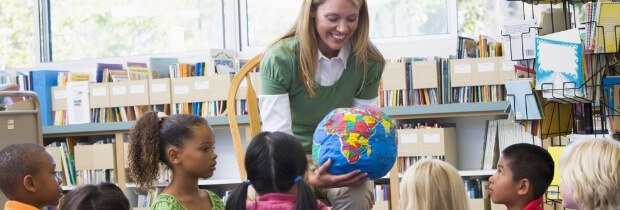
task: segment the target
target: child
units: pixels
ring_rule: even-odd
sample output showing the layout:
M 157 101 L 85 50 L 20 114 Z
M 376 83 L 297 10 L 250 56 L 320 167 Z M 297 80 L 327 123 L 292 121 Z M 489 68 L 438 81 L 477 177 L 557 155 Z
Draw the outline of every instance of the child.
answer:
M 165 164 L 172 172 L 172 178 L 170 184 L 155 199 L 151 207 L 152 210 L 165 209 L 183 210 L 188 209 L 224 209 L 223 203 L 216 194 L 207 190 L 198 190 L 198 178 L 211 178 L 216 168 L 216 161 L 217 155 L 214 150 L 215 139 L 213 130 L 205 119 L 199 116 L 182 114 L 167 116 L 162 112 L 148 112 L 139 119 L 131 130 L 128 156 L 129 170 L 130 175 L 138 186 L 143 189 L 151 188 L 159 173 L 160 163 Z
M 51 155 L 43 146 L 32 143 L 20 143 L 8 145 L 0 151 L 0 188 L 4 194 L 9 200 L 5 204 L 5 210 L 38 210 L 45 206 L 56 206 L 62 196 L 62 179 L 56 175 L 55 169 L 56 165 Z
M 500 158 L 497 164 L 497 170 L 495 174 L 490 177 L 489 195 L 494 203 L 506 205 L 508 210 L 541 210 L 542 196 L 549 186 L 553 178 L 554 170 L 554 163 L 550 154 L 543 147 L 525 143 L 514 144 L 504 149 Z
M 129 202 L 119 187 L 111 183 L 101 183 L 98 185 L 91 184 L 83 185 L 71 191 L 64 196 L 63 201 L 59 210 L 129 210 L 130 208 Z
M 575 142 L 569 145 L 560 157 L 559 164 L 559 170 L 562 177 L 560 185 L 560 191 L 562 195 L 562 204 L 565 208 L 586 210 L 605 209 L 611 210 L 616 209 L 620 209 L 620 142 L 614 140 L 604 139 L 592 139 Z
M 327 210 L 326 206 L 316 199 L 313 192 L 303 179 L 308 167 L 307 159 L 302 146 L 296 138 L 288 134 L 280 132 L 262 132 L 253 138 L 246 151 L 245 158 L 245 167 L 247 171 L 247 180 L 235 188 L 226 205 L 226 209 L 235 210 L 255 209 L 259 210 L 263 209 L 288 210 L 292 209 L 301 210 L 317 210 L 315 209 Z M 246 201 L 247 190 L 251 184 L 259 195 L 258 201 Z
M 468 210 L 468 203 L 463 180 L 456 169 L 449 164 L 439 160 L 429 159 L 424 159 L 414 164 L 407 169 L 400 184 L 400 201 L 399 205 L 400 209 L 415 210 L 438 209 Z

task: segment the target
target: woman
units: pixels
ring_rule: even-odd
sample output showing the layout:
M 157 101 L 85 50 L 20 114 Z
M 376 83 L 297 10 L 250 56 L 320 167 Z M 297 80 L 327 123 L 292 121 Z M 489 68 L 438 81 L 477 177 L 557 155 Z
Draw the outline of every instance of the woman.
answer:
M 303 0 L 301 12 L 295 23 L 283 36 L 279 38 L 265 51 L 260 65 L 261 79 L 261 94 L 259 98 L 259 104 L 264 131 L 280 131 L 292 134 L 300 140 L 307 154 L 311 154 L 312 138 L 315 129 L 323 117 L 336 107 L 375 106 L 378 93 L 378 87 L 385 62 L 383 57 L 369 39 L 369 18 L 366 0 Z M 357 174 L 355 171 L 344 175 L 332 175 L 326 172 L 332 162 L 328 162 L 315 172 L 309 172 L 306 182 L 315 188 L 318 198 L 326 198 L 331 202 L 333 209 L 371 209 L 374 197 L 372 191 L 374 187 L 372 182 L 367 180 L 364 174 Z

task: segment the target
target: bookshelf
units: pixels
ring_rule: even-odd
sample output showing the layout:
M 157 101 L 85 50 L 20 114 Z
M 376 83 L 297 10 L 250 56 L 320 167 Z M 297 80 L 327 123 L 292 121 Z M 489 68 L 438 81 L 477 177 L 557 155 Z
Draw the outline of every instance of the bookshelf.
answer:
M 115 159 L 116 164 L 115 171 L 118 185 L 127 195 L 132 206 L 136 205 L 137 196 L 134 190 L 136 186 L 128 180 L 125 168 L 121 167 L 125 164 L 124 145 L 119 143 L 125 141 L 130 130 L 135 122 L 112 122 L 108 123 L 88 124 L 78 124 L 59 126 L 43 126 L 43 139 L 71 137 L 98 136 L 105 135 L 117 139 Z M 449 120 L 463 118 L 465 122 L 472 118 L 482 118 L 478 122 L 484 122 L 488 116 L 503 116 L 505 108 L 509 105 L 507 101 L 499 102 L 474 103 L 452 104 L 380 108 L 396 121 L 408 119 L 429 118 L 445 118 Z M 198 181 L 200 186 L 224 186 L 228 188 L 240 183 L 240 179 L 230 175 L 238 171 L 229 129 L 227 117 L 220 116 L 206 118 L 216 133 L 218 160 L 218 168 L 212 178 Z M 462 170 L 458 172 L 464 177 L 481 177 L 493 175 L 494 171 Z M 399 183 L 397 176 L 395 180 L 390 176 L 386 176 L 377 182 Z M 248 125 L 248 117 L 240 114 L 237 119 L 243 127 Z M 68 191 L 76 188 L 76 186 L 66 186 L 62 188 Z M 390 184 L 392 197 L 398 193 L 394 194 L 394 184 Z M 470 160 L 478 156 L 475 151 L 471 157 L 464 161 Z M 156 187 L 165 187 L 167 183 L 161 183 Z M 392 206 L 398 202 L 392 199 Z M 464 166 L 470 169 L 476 166 Z M 456 133 L 461 136 L 468 134 Z M 479 161 L 473 160 L 474 164 Z M 471 146 L 480 148 L 482 146 Z M 467 156 L 471 154 L 463 154 Z

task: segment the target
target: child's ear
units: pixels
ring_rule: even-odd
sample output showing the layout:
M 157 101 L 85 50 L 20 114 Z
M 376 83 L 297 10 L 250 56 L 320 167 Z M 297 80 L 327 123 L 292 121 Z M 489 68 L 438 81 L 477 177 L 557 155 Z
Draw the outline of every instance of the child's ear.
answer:
M 525 179 L 521 179 L 518 183 L 518 192 L 517 190 L 518 195 L 522 195 L 520 196 L 527 195 L 531 190 L 531 182 L 527 179 L 523 178 Z
M 36 192 L 36 187 L 34 181 L 34 177 L 31 175 L 26 175 L 23 180 L 23 183 L 22 183 L 26 190 L 30 192 Z
M 166 152 L 168 159 L 172 164 L 178 164 L 182 161 L 181 160 L 179 156 L 180 152 L 177 148 L 173 147 L 170 147 Z

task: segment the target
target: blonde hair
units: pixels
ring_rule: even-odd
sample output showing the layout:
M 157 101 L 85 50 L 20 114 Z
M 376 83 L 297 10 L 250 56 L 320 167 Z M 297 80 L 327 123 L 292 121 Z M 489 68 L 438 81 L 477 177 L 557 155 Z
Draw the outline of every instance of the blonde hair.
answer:
M 271 46 L 284 39 L 290 37 L 296 37 L 299 41 L 299 49 L 297 66 L 298 65 L 298 72 L 307 95 L 310 97 L 315 97 L 315 89 L 317 86 L 314 76 L 316 75 L 318 55 L 318 47 L 317 32 L 315 24 L 315 20 L 311 17 L 311 12 L 317 9 L 318 5 L 322 4 L 325 0 L 304 0 L 302 4 L 301 10 L 297 19 L 291 28 L 283 35 L 270 45 Z M 363 77 L 365 81 L 367 73 L 367 65 L 369 59 L 379 61 L 385 63 L 383 56 L 369 39 L 369 15 L 366 0 L 351 0 L 351 2 L 359 8 L 358 26 L 351 38 L 352 53 L 356 58 L 355 60 L 356 66 L 363 66 Z
M 604 209 L 615 209 L 620 208 L 620 142 L 608 139 L 589 139 L 579 141 L 569 145 L 560 157 L 559 164 L 559 170 L 565 185 L 571 190 L 575 202 L 580 208 L 585 210 Z
M 429 159 L 425 159 L 413 164 L 405 173 L 400 184 L 400 201 L 399 205 L 400 209 L 415 210 L 438 209 L 468 210 L 468 202 L 466 196 L 465 187 L 462 179 L 455 168 L 449 164 L 439 160 Z

